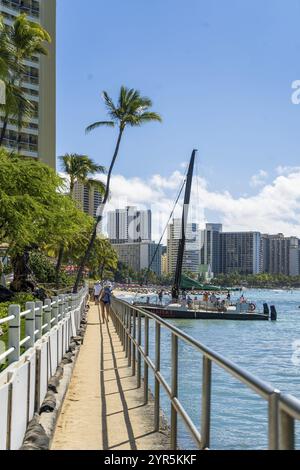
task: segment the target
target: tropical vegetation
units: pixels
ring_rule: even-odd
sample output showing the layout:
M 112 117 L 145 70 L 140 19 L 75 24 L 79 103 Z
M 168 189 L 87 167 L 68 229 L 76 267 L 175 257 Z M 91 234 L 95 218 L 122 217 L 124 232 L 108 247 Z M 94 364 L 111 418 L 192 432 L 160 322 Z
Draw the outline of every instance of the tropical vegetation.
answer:
M 60 177 L 48 166 L 38 161 L 9 154 L 6 150 L 0 147 L 0 245 L 7 244 L 14 277 L 11 287 L 15 292 L 33 290 L 37 282 L 52 283 L 55 270 L 54 267 L 62 244 L 66 247 L 63 260 L 67 264 L 77 263 L 87 242 L 94 223 L 93 219 L 82 211 L 64 190 L 65 181 Z M 107 270 L 115 268 L 117 263 L 116 256 L 108 241 L 98 239 L 90 260 L 89 267 L 99 275 Z M 105 261 L 102 259 L 105 252 Z

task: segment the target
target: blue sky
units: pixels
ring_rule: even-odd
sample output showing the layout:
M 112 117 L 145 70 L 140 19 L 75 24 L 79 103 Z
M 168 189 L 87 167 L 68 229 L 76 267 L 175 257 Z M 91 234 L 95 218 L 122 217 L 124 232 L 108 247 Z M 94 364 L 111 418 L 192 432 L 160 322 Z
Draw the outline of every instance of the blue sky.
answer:
M 266 188 L 276 186 L 278 178 L 289 178 L 299 164 L 300 107 L 291 103 L 291 83 L 300 78 L 300 0 L 262 0 L 108 0 L 58 0 L 58 132 L 57 153 L 73 152 L 86 153 L 102 164 L 108 165 L 115 141 L 115 130 L 102 129 L 88 136 L 83 131 L 90 122 L 106 117 L 100 91 L 106 90 L 115 98 L 121 84 L 136 88 L 154 100 L 154 110 L 163 114 L 163 125 L 152 124 L 139 129 L 129 129 L 125 136 L 116 170 L 117 174 L 127 178 L 141 178 L 147 185 L 155 173 L 167 179 L 188 159 L 193 148 L 199 148 L 199 175 L 204 179 L 208 195 L 228 192 L 235 201 L 256 197 Z M 227 223 L 218 208 L 213 210 L 206 203 L 205 214 Z M 290 230 L 300 235 L 300 227 L 293 225 Z

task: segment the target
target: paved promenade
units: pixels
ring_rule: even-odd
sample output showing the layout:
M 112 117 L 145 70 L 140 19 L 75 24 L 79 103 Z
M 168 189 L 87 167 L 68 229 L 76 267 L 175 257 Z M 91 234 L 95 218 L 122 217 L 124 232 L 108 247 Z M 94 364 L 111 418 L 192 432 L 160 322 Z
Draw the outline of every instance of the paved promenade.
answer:
M 169 439 L 166 431 L 158 433 L 153 432 L 154 403 L 144 405 L 142 389 L 137 389 L 136 380 L 127 364 L 127 360 L 119 339 L 111 322 L 103 325 L 100 320 L 100 308 L 92 304 L 89 314 L 86 336 L 77 361 L 72 380 L 62 410 L 57 426 L 52 445 L 52 450 L 156 450 L 169 448 Z

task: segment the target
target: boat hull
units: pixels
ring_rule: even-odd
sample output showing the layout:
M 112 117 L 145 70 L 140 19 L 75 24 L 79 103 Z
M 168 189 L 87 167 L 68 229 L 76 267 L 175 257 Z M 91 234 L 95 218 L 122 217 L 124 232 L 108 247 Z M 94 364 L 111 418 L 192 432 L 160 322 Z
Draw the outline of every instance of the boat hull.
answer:
M 156 307 L 143 306 L 142 308 L 162 318 L 167 319 L 180 319 L 203 320 L 215 320 L 256 321 L 269 321 L 269 316 L 264 314 L 258 313 L 234 313 L 228 312 L 224 313 L 220 312 L 208 312 L 200 311 L 184 310 L 168 308 Z

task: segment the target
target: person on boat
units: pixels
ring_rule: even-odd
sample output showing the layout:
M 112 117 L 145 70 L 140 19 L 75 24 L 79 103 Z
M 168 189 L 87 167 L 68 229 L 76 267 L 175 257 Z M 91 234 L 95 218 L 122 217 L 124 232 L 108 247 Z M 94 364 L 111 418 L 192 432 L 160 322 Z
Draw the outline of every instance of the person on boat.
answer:
M 227 301 L 230 302 L 231 300 L 231 294 L 229 290 L 227 296 Z
M 162 304 L 163 298 L 163 291 L 161 290 L 158 295 L 160 304 Z
M 210 298 L 210 302 L 214 304 L 214 302 L 215 304 L 218 300 L 215 294 L 213 293 Z
M 239 300 L 239 303 L 242 304 L 246 303 L 246 300 L 243 294 L 242 295 Z
M 208 292 L 205 292 L 203 296 L 203 300 L 204 302 L 208 302 L 209 300 L 209 296 Z
M 193 299 L 189 296 L 191 295 L 188 295 L 187 300 L 187 306 L 189 309 L 192 308 L 193 303 Z

